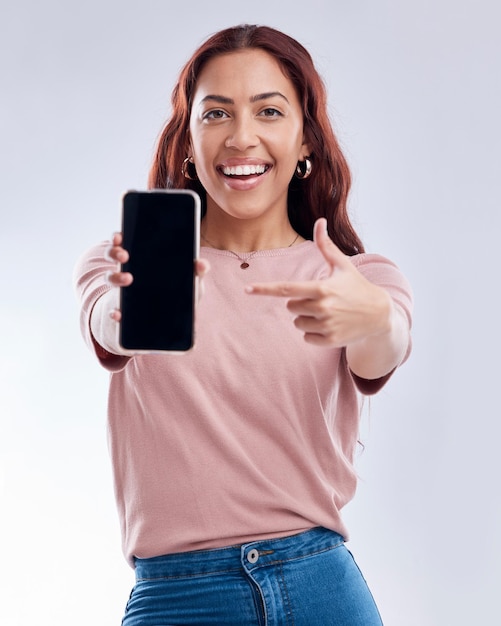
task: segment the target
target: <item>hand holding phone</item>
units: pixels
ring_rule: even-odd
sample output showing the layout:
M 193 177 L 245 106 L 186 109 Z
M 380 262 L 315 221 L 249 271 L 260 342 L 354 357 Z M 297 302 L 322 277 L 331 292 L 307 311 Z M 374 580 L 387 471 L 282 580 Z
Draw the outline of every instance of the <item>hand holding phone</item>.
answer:
M 121 265 L 121 272 L 130 272 L 133 277 L 132 284 L 120 288 L 120 305 L 119 342 L 123 349 L 136 353 L 161 351 L 185 352 L 193 347 L 197 282 L 195 266 L 199 251 L 200 200 L 197 194 L 189 190 L 128 191 L 123 198 L 122 227 L 122 247 L 129 253 L 129 259 Z

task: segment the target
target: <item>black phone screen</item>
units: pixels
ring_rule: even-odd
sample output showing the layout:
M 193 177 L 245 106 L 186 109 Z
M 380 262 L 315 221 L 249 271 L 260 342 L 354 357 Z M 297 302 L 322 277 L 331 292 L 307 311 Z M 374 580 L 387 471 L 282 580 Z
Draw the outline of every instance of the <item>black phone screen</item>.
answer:
M 122 315 L 120 325 L 120 344 L 126 349 L 141 351 L 188 351 L 194 344 L 195 281 L 194 262 L 198 255 L 198 232 L 200 217 L 200 200 L 197 194 L 186 190 L 129 191 L 124 195 L 122 219 L 123 246 L 129 253 L 129 262 L 122 264 L 122 271 L 131 272 L 134 280 L 130 286 L 121 288 L 120 306 Z

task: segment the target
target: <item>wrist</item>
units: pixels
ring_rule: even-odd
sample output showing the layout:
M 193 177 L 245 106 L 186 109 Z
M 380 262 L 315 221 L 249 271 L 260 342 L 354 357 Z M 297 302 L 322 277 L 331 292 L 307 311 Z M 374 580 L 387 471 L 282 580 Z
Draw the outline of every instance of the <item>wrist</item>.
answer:
M 114 312 L 118 309 L 119 303 L 119 292 L 117 288 L 112 288 L 99 297 L 94 306 L 91 314 L 90 323 L 90 327 L 93 338 L 105 351 L 111 354 L 121 356 L 126 356 L 118 341 L 118 322 L 113 317 Z

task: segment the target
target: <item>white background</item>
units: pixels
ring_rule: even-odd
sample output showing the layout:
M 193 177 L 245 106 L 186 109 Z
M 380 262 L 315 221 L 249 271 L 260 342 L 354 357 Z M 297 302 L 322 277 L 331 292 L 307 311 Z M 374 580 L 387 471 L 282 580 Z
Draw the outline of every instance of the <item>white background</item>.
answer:
M 144 188 L 155 141 L 169 110 L 170 92 L 180 67 L 203 39 L 216 30 L 242 22 L 269 24 L 293 35 L 309 48 L 328 87 L 333 120 L 354 173 L 351 213 L 369 251 L 382 253 L 397 262 L 413 284 L 416 300 L 413 357 L 365 411 L 363 439 L 366 447 L 359 460 L 360 485 L 356 500 L 345 509 L 353 550 L 373 590 L 387 626 L 484 626 L 498 624 L 501 545 L 500 475 L 499 334 L 500 137 L 500 18 L 496 0 L 315 0 L 272 2 L 121 0 L 2 0 L 0 17 L 1 111 L 0 211 L 1 298 L 0 307 L 0 481 L 2 492 L 0 519 L 0 621 L 7 626 L 95 626 L 119 624 L 134 577 L 121 554 L 106 444 L 106 373 L 98 367 L 80 339 L 71 275 L 76 258 L 90 245 L 109 236 L 119 225 L 120 196 L 128 187 Z

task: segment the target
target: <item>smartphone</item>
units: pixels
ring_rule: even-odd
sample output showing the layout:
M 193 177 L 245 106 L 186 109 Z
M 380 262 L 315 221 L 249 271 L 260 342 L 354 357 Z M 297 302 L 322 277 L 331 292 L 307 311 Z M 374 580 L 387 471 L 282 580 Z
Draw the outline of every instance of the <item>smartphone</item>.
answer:
M 191 190 L 153 190 L 149 191 L 129 191 L 123 195 L 122 212 L 123 247 L 129 252 L 129 261 L 121 265 L 121 270 L 133 274 L 132 285 L 120 289 L 121 320 L 119 326 L 119 343 L 124 349 L 135 353 L 163 351 L 183 353 L 191 349 L 194 345 L 197 280 L 195 273 L 195 262 L 199 254 L 200 196 Z

